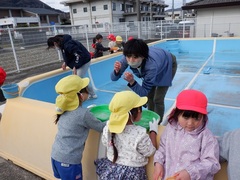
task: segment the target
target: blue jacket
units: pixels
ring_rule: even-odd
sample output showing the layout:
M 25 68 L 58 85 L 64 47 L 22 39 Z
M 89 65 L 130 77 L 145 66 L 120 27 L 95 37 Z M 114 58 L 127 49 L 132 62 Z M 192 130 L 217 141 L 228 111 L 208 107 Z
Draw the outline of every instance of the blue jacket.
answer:
M 139 95 L 142 96 L 147 96 L 151 89 L 155 86 L 171 86 L 172 84 L 172 56 L 169 52 L 162 49 L 153 47 L 149 47 L 149 55 L 147 59 L 144 59 L 140 70 L 139 70 L 135 68 L 130 68 L 136 76 L 142 79 L 142 86 L 140 85 L 135 81 L 135 83 L 131 86 L 129 83 L 128 85 L 131 89 Z M 112 81 L 117 81 L 122 75 L 128 66 L 125 56 L 123 56 L 123 57 L 120 61 L 121 65 L 121 69 L 119 73 L 117 75 L 114 70 L 111 75 L 111 76 Z
M 74 66 L 77 70 L 79 68 L 90 61 L 91 59 L 90 53 L 88 51 L 80 42 L 73 40 L 71 36 L 69 35 L 64 35 L 63 38 L 63 43 L 61 49 L 63 56 L 64 62 L 65 60 L 66 65 L 72 69 L 73 69 Z

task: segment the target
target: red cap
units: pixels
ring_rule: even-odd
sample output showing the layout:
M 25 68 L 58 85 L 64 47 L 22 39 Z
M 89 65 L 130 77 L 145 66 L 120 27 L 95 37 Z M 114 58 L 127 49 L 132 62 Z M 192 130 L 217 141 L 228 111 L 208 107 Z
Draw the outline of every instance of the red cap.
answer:
M 207 99 L 205 95 L 201 92 L 196 90 L 190 89 L 188 90 L 183 90 L 177 97 L 176 103 L 176 107 L 181 110 L 189 110 L 197 112 L 204 114 L 207 114 Z
M 2 67 L 0 67 L 0 84 L 1 86 L 4 82 L 6 78 L 6 73 Z
M 114 41 L 116 40 L 115 36 L 113 34 L 109 34 L 107 37 L 109 40 Z
M 135 37 L 131 36 L 127 38 L 129 39 L 127 40 L 130 40 L 135 39 L 133 38 Z

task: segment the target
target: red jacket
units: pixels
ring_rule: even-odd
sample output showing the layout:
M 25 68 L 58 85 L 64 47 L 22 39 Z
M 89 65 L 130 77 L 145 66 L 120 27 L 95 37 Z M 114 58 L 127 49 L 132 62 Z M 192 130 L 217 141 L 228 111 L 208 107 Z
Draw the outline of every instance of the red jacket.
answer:
M 6 73 L 2 67 L 0 67 L 0 86 L 3 84 L 6 78 Z

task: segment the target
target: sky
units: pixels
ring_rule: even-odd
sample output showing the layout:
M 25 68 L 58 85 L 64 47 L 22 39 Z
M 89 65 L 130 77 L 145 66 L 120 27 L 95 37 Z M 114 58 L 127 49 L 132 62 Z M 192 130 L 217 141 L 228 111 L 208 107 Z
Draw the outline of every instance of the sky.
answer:
M 65 6 L 62 4 L 59 3 L 64 0 L 39 0 L 41 1 L 53 8 L 61 10 L 65 12 L 69 12 L 69 6 Z
M 69 7 L 67 6 L 62 5 L 64 4 L 60 4 L 61 0 L 40 0 L 43 2 L 53 8 L 61 10 L 65 12 L 69 12 Z M 174 8 L 178 8 L 182 6 L 183 0 L 174 0 Z M 172 0 L 165 0 L 165 4 L 169 5 L 170 6 L 166 9 L 171 9 L 172 7 Z M 186 3 L 192 1 L 194 0 L 186 0 Z

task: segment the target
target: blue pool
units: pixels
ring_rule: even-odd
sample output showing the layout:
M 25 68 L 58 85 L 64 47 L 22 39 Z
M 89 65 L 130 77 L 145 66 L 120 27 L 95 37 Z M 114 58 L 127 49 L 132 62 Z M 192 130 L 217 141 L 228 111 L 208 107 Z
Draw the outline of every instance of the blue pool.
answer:
M 160 47 L 169 51 L 176 55 L 178 64 L 178 69 L 172 85 L 169 90 L 165 99 L 165 118 L 174 106 L 175 99 L 179 92 L 185 89 L 197 89 L 205 93 L 208 98 L 209 104 L 208 103 L 209 120 L 208 127 L 212 130 L 215 135 L 221 135 L 225 132 L 233 129 L 240 128 L 240 44 L 240 39 L 227 39 L 222 38 L 218 39 L 196 39 L 182 40 L 174 39 L 150 44 L 150 46 Z M 112 97 L 116 92 L 129 89 L 125 80 L 121 79 L 115 82 L 111 81 L 110 74 L 113 69 L 113 65 L 115 61 L 120 59 L 121 55 L 106 56 L 106 59 L 94 63 L 90 66 L 90 70 L 88 74 L 92 81 L 92 84 L 99 98 L 86 101 L 84 105 L 86 107 L 93 104 L 97 105 L 109 103 Z M 54 88 L 58 80 L 72 72 L 70 71 L 65 71 L 60 74 L 42 79 L 32 83 L 24 89 L 21 95 L 23 97 L 51 103 L 53 104 L 57 95 Z

